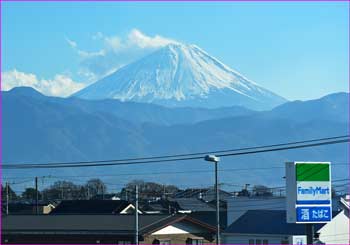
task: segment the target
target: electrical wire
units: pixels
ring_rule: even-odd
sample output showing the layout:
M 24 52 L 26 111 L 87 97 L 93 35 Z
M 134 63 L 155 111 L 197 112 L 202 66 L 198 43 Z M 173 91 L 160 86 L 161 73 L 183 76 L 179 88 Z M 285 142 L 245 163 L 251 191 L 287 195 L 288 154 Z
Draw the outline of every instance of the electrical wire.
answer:
M 193 153 L 181 154 L 166 155 L 160 156 L 155 156 L 135 158 L 118 159 L 108 160 L 87 161 L 65 162 L 61 162 L 45 163 L 43 164 L 50 165 L 56 165 L 77 164 L 100 163 L 127 161 L 132 161 L 147 160 L 156 159 L 169 158 L 182 157 L 199 155 L 214 154 L 229 152 L 241 151 L 244 150 L 249 150 L 265 148 L 273 147 L 282 146 L 293 144 L 300 144 L 320 141 L 331 140 L 345 138 L 349 138 L 350 135 L 344 135 L 342 136 L 337 136 L 307 140 L 284 143 L 283 143 L 260 146 L 241 148 L 225 150 L 211 151 Z M 27 165 L 31 163 L 12 163 L 12 165 L 15 164 L 19 166 L 22 165 Z M 4 163 L 3 166 L 8 164 L 10 163 Z
M 186 154 L 185 153 L 186 157 L 180 157 L 174 158 L 175 155 L 170 156 L 170 159 L 163 156 L 157 157 L 147 158 L 150 159 L 157 159 L 162 158 L 159 160 L 137 161 L 131 160 L 115 160 L 112 162 L 99 161 L 85 162 L 78 162 L 56 163 L 34 164 L 3 164 L 3 169 L 26 169 L 49 168 L 64 168 L 87 167 L 112 166 L 119 165 L 127 165 L 136 164 L 153 163 L 166 162 L 183 161 L 201 159 L 205 156 L 187 157 L 191 154 Z M 264 148 L 272 147 L 270 146 L 250 147 L 249 149 L 256 149 L 254 150 L 245 150 L 249 148 L 234 149 L 230 151 L 244 151 L 242 152 L 235 152 L 231 153 L 217 154 L 218 157 L 222 157 L 252 154 L 267 152 L 287 150 L 310 147 L 343 143 L 350 141 L 349 136 L 338 136 L 333 138 L 347 138 L 345 139 L 329 140 L 326 138 L 315 140 L 309 140 L 309 142 L 320 141 L 324 141 L 324 142 L 296 145 L 294 144 L 300 144 L 295 142 L 280 144 L 278 145 L 290 145 L 288 146 L 278 147 L 274 147 L 270 149 L 255 150 L 257 149 Z M 214 153 L 212 152 L 207 152 L 204 154 L 210 153 Z

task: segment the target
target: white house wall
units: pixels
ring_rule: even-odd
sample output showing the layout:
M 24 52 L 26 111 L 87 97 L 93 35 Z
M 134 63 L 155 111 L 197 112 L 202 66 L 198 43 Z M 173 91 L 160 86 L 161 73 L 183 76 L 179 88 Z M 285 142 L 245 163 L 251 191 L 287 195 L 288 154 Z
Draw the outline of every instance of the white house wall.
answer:
M 320 235 L 319 240 L 327 244 L 350 244 L 349 223 L 349 219 L 344 213 L 344 211 L 343 211 L 333 218 L 331 222 L 322 227 L 319 231 Z

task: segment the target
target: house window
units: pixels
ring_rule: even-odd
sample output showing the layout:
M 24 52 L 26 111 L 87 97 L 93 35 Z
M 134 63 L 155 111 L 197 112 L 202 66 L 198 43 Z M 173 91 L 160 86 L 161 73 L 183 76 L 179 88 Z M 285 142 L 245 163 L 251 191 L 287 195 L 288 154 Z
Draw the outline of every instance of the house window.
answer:
M 131 242 L 129 241 L 118 241 L 118 244 L 131 244 Z
M 195 245 L 202 245 L 203 244 L 203 240 L 201 239 L 192 239 L 192 243 L 190 244 Z
M 198 245 L 202 245 L 204 241 L 202 238 L 189 238 L 186 240 L 186 244 Z
M 253 240 L 255 239 L 249 239 L 249 244 L 252 245 L 256 245 L 254 244 L 258 245 L 262 245 L 260 244 L 266 245 L 268 244 L 268 240 L 266 239 L 263 240 L 259 239 Z
M 171 245 L 170 240 L 159 240 L 159 244 L 162 245 L 170 245 L 170 243 Z

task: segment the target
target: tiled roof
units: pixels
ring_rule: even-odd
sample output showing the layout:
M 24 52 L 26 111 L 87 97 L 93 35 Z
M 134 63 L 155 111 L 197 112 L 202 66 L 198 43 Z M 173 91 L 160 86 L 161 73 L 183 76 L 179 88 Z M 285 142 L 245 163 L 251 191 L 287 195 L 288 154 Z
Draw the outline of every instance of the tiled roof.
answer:
M 49 214 L 118 214 L 130 204 L 129 202 L 122 200 L 64 200 Z
M 295 235 L 305 235 L 305 226 L 300 224 L 294 224 L 286 222 L 286 210 L 249 210 L 239 218 L 228 227 L 223 233 L 256 234 L 272 234 Z M 323 225 L 315 224 L 315 232 Z
M 135 219 L 133 215 L 12 215 L 6 216 L 6 215 L 2 217 L 2 227 L 3 231 L 20 232 L 47 232 L 45 233 L 54 232 L 73 233 L 92 232 L 121 233 L 125 234 L 134 233 L 134 225 Z M 168 215 L 139 215 L 139 225 L 140 229 L 155 223 L 168 217 Z
M 87 233 L 92 234 L 96 233 L 117 234 L 134 234 L 135 230 L 135 219 L 134 215 L 10 215 L 2 217 L 2 231 L 5 233 L 18 233 L 25 234 L 36 233 L 34 234 L 43 233 L 48 234 L 52 232 L 56 234 L 74 234 L 76 233 L 83 234 Z M 205 228 L 210 232 L 215 232 L 215 227 L 211 225 L 183 214 L 179 214 L 175 215 L 139 215 L 139 226 L 140 234 L 150 233 L 174 223 L 185 220 L 187 221 Z
M 176 198 L 172 200 L 177 203 L 181 211 L 182 210 L 190 210 L 194 212 L 201 211 L 215 211 L 215 208 L 212 207 L 203 201 L 199 200 L 195 198 Z

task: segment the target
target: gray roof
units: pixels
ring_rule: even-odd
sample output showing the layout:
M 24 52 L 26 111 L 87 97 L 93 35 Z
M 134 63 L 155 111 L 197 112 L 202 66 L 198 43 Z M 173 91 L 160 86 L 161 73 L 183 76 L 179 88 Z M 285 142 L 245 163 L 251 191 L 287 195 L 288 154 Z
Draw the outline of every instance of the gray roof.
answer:
M 216 212 L 208 211 L 205 211 L 201 212 L 193 212 L 189 214 L 187 214 L 188 216 L 201 221 L 205 223 L 209 224 L 213 226 L 216 226 Z M 225 229 L 227 225 L 227 215 L 226 211 L 220 211 L 220 227 L 221 229 Z
M 118 214 L 128 206 L 130 202 L 123 200 L 101 200 L 96 199 L 92 200 L 64 200 L 49 214 Z
M 249 210 L 229 226 L 223 233 L 246 234 L 261 234 L 296 235 L 305 235 L 305 225 L 288 223 L 286 221 L 286 210 Z M 324 225 L 315 224 L 315 232 Z
M 36 233 L 37 234 L 87 234 L 99 234 L 103 233 L 108 234 L 134 234 L 135 219 L 134 215 L 10 215 L 2 217 L 2 229 L 3 233 L 28 234 Z M 179 221 L 185 220 L 198 225 L 204 227 L 210 231 L 214 231 L 215 227 L 202 221 L 183 214 L 178 214 L 176 215 L 139 215 L 139 224 L 140 234 L 147 233 L 158 229 Z
M 190 210 L 194 212 L 201 211 L 215 211 L 215 208 L 212 207 L 203 201 L 199 200 L 195 198 L 174 198 L 173 201 L 177 202 L 180 208 L 180 210 Z
M 2 228 L 4 232 L 8 231 L 17 232 L 34 232 L 32 231 L 48 232 L 52 231 L 59 232 L 59 231 L 72 233 L 77 232 L 101 231 L 117 233 L 123 232 L 124 233 L 134 233 L 134 215 L 11 215 L 2 217 Z M 156 223 L 169 217 L 169 215 L 139 215 L 139 227 L 142 229 L 152 224 Z

